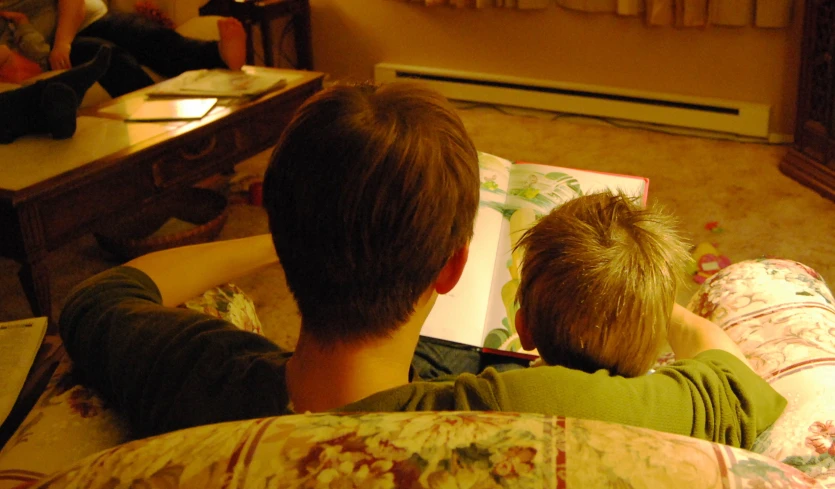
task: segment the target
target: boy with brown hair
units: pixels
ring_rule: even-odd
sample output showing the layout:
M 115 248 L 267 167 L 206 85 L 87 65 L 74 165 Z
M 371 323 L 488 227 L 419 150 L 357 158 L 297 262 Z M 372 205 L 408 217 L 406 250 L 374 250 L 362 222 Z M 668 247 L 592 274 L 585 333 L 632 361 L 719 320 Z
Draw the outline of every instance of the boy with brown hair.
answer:
M 264 180 L 264 202 L 278 256 L 291 258 L 282 260 L 288 284 L 297 302 L 303 321 L 303 331 L 314 333 L 326 343 L 361 341 L 392 334 L 411 317 L 416 303 L 434 300 L 433 294 L 426 293 L 446 266 L 455 279 L 463 267 L 479 201 L 478 155 L 461 122 L 440 94 L 405 83 L 381 86 L 338 86 L 319 96 L 317 104 L 302 107 L 277 146 Z M 333 190 L 342 186 L 351 190 L 337 197 Z M 437 293 L 447 293 L 446 285 Z
M 524 349 L 537 349 L 543 361 L 549 365 L 559 365 L 592 373 L 601 369 L 627 377 L 643 375 L 651 368 L 667 338 L 667 332 L 674 306 L 677 285 L 683 274 L 688 255 L 686 246 L 678 234 L 674 218 L 657 207 L 644 208 L 626 195 L 606 191 L 575 198 L 552 210 L 522 236 L 516 247 L 524 250 L 517 298 L 519 305 L 515 323 Z
M 669 339 L 681 361 L 652 375 L 634 378 L 610 377 L 559 367 L 466 373 L 447 381 L 427 382 L 414 378 L 411 366 L 422 326 L 437 297 L 452 290 L 463 272 L 479 200 L 477 152 L 454 108 L 440 95 L 418 85 L 395 83 L 383 87 L 334 85 L 307 100 L 286 128 L 271 159 L 263 187 L 271 234 L 168 250 L 141 257 L 86 281 L 70 294 L 60 319 L 61 335 L 76 370 L 125 413 L 137 437 L 208 423 L 305 412 L 472 411 L 515 411 L 598 419 L 647 427 L 746 447 L 781 414 L 786 401 L 749 368 L 737 346 L 716 326 L 708 322 L 679 324 Z M 301 314 L 301 330 L 295 352 L 286 352 L 266 338 L 238 329 L 225 321 L 173 307 L 211 287 L 277 262 L 279 258 Z M 442 363 L 459 354 L 452 348 L 438 357 Z

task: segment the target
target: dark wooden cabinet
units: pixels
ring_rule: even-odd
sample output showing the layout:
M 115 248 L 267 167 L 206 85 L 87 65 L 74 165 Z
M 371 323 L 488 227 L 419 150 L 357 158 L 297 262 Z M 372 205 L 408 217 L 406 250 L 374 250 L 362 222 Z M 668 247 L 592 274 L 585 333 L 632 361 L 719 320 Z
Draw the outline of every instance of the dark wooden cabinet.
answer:
M 835 2 L 831 0 L 807 0 L 803 30 L 802 59 L 798 97 L 797 125 L 795 133 L 795 144 L 787 153 L 780 165 L 781 172 L 818 192 L 825 197 L 835 201 Z

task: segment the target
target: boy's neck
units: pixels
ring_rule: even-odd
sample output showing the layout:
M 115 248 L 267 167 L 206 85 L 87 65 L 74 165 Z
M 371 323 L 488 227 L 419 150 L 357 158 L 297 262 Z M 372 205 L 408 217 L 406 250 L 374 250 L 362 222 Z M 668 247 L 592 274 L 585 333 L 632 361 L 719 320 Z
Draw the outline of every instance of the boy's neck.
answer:
M 295 351 L 287 364 L 286 387 L 296 412 L 321 412 L 335 409 L 360 400 L 379 392 L 407 384 L 412 360 L 422 326 L 435 300 L 434 295 L 426 301 L 420 301 L 410 320 L 388 336 L 358 343 L 341 343 L 325 346 L 311 335 L 306 335 L 303 329 Z

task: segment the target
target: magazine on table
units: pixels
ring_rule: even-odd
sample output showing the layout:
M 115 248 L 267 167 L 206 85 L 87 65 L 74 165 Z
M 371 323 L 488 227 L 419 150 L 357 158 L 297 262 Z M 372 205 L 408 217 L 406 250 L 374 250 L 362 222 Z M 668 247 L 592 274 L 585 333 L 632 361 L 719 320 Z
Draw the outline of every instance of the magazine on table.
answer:
M 215 97 L 219 98 L 256 97 L 281 88 L 287 85 L 286 77 L 279 73 L 235 71 L 220 69 L 203 69 L 189 71 L 170 79 L 157 84 L 155 89 L 148 95 L 152 97 Z
M 422 336 L 448 341 L 503 354 L 536 357 L 536 351 L 523 351 L 515 327 L 515 314 L 518 307 L 515 298 L 519 282 L 519 267 L 522 255 L 512 251 L 517 241 L 539 218 L 564 202 L 579 196 L 608 189 L 630 195 L 646 204 L 649 180 L 643 177 L 598 172 L 524 162 L 516 162 L 484 153 L 479 154 L 480 181 L 480 203 L 467 264 L 459 282 L 450 293 L 439 296 L 421 331 Z

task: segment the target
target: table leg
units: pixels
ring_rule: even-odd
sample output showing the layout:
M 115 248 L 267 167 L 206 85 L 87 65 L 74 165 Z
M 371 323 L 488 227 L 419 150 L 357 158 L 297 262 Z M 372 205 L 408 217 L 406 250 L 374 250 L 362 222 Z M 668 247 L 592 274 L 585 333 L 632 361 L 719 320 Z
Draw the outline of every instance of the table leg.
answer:
M 51 318 L 51 305 L 49 273 L 44 261 L 47 255 L 43 226 L 38 208 L 34 205 L 23 205 L 17 209 L 20 235 L 19 248 L 21 252 L 16 259 L 22 264 L 18 274 L 20 282 L 35 316 L 45 316 Z
M 270 16 L 265 15 L 260 24 L 262 39 L 262 43 L 265 66 L 270 67 L 276 67 L 273 52 L 273 47 L 272 24 Z
M 245 20 L 243 23 L 245 29 L 246 39 L 246 57 L 248 65 L 255 65 L 253 32 L 252 25 L 251 21 Z
M 39 260 L 37 262 L 31 263 L 23 264 L 18 273 L 19 279 L 34 315 L 51 317 L 51 297 L 48 270 L 43 261 Z
M 292 16 L 297 62 L 297 69 L 304 70 L 313 70 L 312 50 L 309 0 L 299 0 L 300 11 Z

